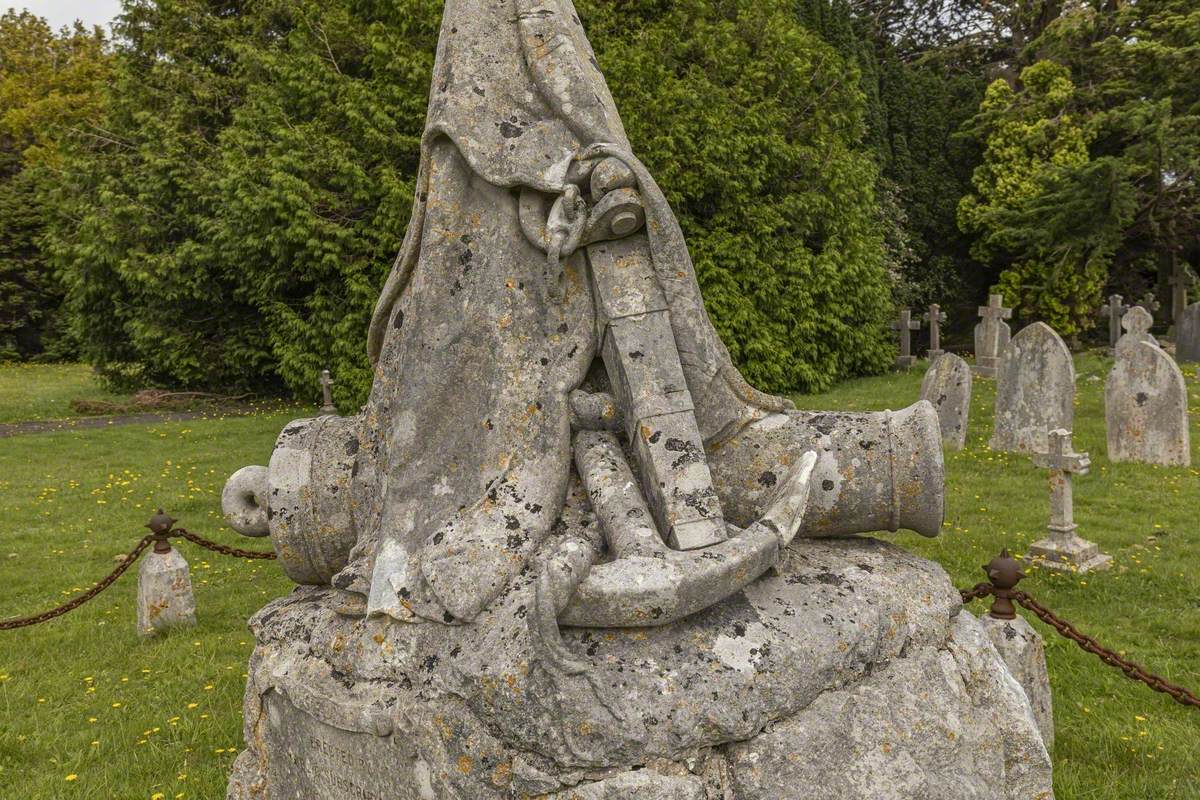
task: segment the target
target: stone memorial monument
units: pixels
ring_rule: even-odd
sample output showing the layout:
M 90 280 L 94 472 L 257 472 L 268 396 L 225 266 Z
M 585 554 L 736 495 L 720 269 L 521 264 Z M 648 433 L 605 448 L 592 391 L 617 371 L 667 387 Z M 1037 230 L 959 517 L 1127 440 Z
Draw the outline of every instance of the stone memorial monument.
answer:
M 904 527 L 935 536 L 942 520 L 942 466 L 936 415 L 928 403 L 877 414 L 801 412 L 746 385 L 706 315 L 683 235 L 655 180 L 636 157 L 570 0 L 447 0 L 435 66 L 412 221 L 367 335 L 375 372 L 370 398 L 359 416 L 297 420 L 283 428 L 268 466 L 240 469 L 224 493 L 226 517 L 246 534 L 270 536 L 281 565 L 301 588 L 268 604 L 250 622 L 256 641 L 244 700 L 245 741 L 229 782 L 228 798 L 464 800 L 536 797 L 552 800 L 785 800 L 815 791 L 844 798 L 1025 798 L 1051 796 L 1050 764 L 1027 700 L 941 568 L 878 539 L 828 537 Z
M 928 311 L 923 316 L 923 320 L 929 324 L 930 347 L 926 355 L 931 363 L 935 361 L 945 352 L 940 345 L 940 326 L 947 321 L 948 317 L 946 313 L 941 310 L 939 304 L 931 304 Z
M 1185 307 L 1176 318 L 1176 351 L 1175 356 L 1178 363 L 1200 362 L 1200 301 Z
M 920 398 L 933 404 L 938 414 L 943 446 L 955 450 L 962 450 L 965 445 L 969 417 L 972 383 L 971 371 L 966 361 L 954 354 L 944 354 L 933 363 L 923 378 Z
M 1070 429 L 1073 423 L 1075 380 L 1073 360 L 1066 345 L 1054 330 L 1044 323 L 1037 322 L 1021 330 L 1011 341 L 1003 357 L 999 371 L 995 407 L 994 432 L 989 445 L 995 450 L 1026 453 L 1044 452 L 1049 431 L 1059 428 Z
M 1121 320 L 1128 311 L 1130 307 L 1123 302 L 1123 297 L 1117 293 L 1109 297 L 1107 304 L 1101 307 L 1099 316 L 1103 320 L 1107 320 L 1108 324 L 1110 350 L 1114 349 L 1121 336 Z
M 1174 466 L 1190 466 L 1190 439 L 1187 409 L 1188 395 L 1183 375 L 1175 361 L 1158 346 L 1135 339 L 1118 347 L 1116 361 L 1106 381 L 1105 402 L 1108 458 L 1115 462 L 1136 462 Z
M 1049 471 L 1051 503 L 1050 521 L 1048 526 L 1049 536 L 1030 545 L 1027 557 L 1037 559 L 1047 568 L 1083 572 L 1107 570 L 1111 565 L 1111 557 L 1100 553 L 1097 545 L 1078 536 L 1076 532 L 1078 526 L 1073 519 L 1073 498 L 1072 475 L 1087 475 L 1090 468 L 1090 460 L 1087 453 L 1073 452 L 1070 430 L 1059 429 L 1049 432 L 1047 452 L 1034 455 L 1032 463 Z
M 911 332 L 920 330 L 921 324 L 920 320 L 912 319 L 910 308 L 901 308 L 897 320 L 891 323 L 891 329 L 899 332 L 899 353 L 895 362 L 895 369 L 910 369 L 916 361 L 916 356 L 912 354 L 911 337 Z
M 999 294 L 990 294 L 988 305 L 977 308 L 982 321 L 975 326 L 974 335 L 976 364 L 974 369 L 977 376 L 992 379 L 996 378 L 998 366 L 1011 338 L 1011 329 L 1004 320 L 1012 318 L 1012 308 L 1003 308 L 1003 296 Z

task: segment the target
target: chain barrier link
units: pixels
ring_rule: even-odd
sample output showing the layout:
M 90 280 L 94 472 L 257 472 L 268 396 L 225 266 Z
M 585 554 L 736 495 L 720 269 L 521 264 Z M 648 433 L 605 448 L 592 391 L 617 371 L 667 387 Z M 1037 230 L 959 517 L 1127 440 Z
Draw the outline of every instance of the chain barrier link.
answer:
M 1103 663 L 1121 670 L 1131 680 L 1139 681 L 1155 691 L 1166 694 L 1182 705 L 1200 709 L 1200 696 L 1186 688 L 1172 683 L 1160 676 L 1150 672 L 1140 665 L 1099 644 L 1094 638 L 1085 634 L 1038 602 L 1024 591 L 1015 589 L 1016 584 L 1024 575 L 1006 550 L 984 568 L 992 582 L 980 583 L 969 589 L 959 590 L 964 603 L 990 596 L 997 598 L 989 614 L 1000 619 L 1011 619 L 1015 617 L 1014 602 L 1032 613 L 1062 636 L 1076 643 L 1081 649 L 1098 657 Z
M 142 554 L 152 543 L 157 553 L 170 550 L 168 541 L 170 537 L 179 536 L 209 550 L 238 558 L 257 559 L 275 559 L 277 553 L 243 550 L 222 545 L 181 528 L 173 527 L 174 520 L 159 511 L 147 525 L 153 532 L 143 537 L 111 573 L 85 593 L 51 610 L 31 616 L 0 620 L 0 630 L 11 630 L 43 623 L 63 615 L 83 605 L 97 596 L 114 583 Z
M 46 622 L 69 612 L 91 600 L 110 586 L 139 558 L 142 553 L 157 537 L 153 534 L 147 534 L 139 542 L 124 558 L 122 562 L 107 576 L 84 594 L 51 610 L 32 616 L 22 617 L 0 621 L 0 630 L 11 630 Z
M 277 559 L 277 554 L 272 551 L 267 552 L 243 550 L 238 548 L 229 547 L 212 541 L 181 528 L 173 528 L 169 535 L 182 537 L 202 547 L 215 552 L 239 558 L 254 559 Z

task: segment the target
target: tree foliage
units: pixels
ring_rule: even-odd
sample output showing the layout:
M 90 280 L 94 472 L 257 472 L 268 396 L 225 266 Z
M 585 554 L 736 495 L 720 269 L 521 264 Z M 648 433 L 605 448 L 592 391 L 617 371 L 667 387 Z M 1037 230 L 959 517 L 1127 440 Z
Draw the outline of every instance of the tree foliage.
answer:
M 75 147 L 58 200 L 51 249 L 70 281 L 69 306 L 89 359 L 110 375 L 189 386 L 269 388 L 281 383 L 305 397 L 314 395 L 318 369 L 330 364 L 338 370 L 338 401 L 347 408 L 362 400 L 370 380 L 364 345 L 366 320 L 407 225 L 441 6 L 437 0 L 264 0 L 242 3 L 201 0 L 129 0 L 120 20 L 104 139 Z M 580 2 L 580 11 L 623 113 L 635 149 L 656 174 L 681 218 L 715 322 L 750 379 L 767 389 L 821 388 L 842 376 L 880 369 L 888 359 L 883 329 L 887 292 L 874 194 L 876 170 L 865 144 L 864 104 L 857 71 L 836 51 L 802 28 L 784 2 L 638 2 Z
M 24 358 L 42 354 L 61 355 L 72 350 L 59 309 L 64 292 L 40 246 L 50 192 L 60 168 L 59 143 L 99 114 L 100 90 L 108 66 L 102 34 L 77 26 L 54 33 L 44 20 L 26 12 L 6 11 L 0 18 L 0 358 Z

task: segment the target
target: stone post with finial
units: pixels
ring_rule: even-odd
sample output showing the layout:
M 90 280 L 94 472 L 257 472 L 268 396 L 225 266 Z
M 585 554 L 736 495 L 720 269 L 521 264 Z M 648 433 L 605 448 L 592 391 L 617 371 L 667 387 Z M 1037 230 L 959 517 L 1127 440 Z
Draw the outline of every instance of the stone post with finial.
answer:
M 159 509 L 146 525 L 155 536 L 153 548 L 143 558 L 139 568 L 137 607 L 137 628 L 140 636 L 150 637 L 177 627 L 196 625 L 196 607 L 188 564 L 181 553 L 171 546 L 168 536 L 176 521 Z
M 1037 631 L 1017 613 L 1010 594 L 1024 575 L 1019 562 L 1005 549 L 983 568 L 996 592 L 991 610 L 979 619 L 986 633 L 1013 676 L 1024 691 L 1030 703 L 1037 726 L 1047 750 L 1053 749 L 1054 733 L 1051 691 L 1048 676 L 1043 639 Z

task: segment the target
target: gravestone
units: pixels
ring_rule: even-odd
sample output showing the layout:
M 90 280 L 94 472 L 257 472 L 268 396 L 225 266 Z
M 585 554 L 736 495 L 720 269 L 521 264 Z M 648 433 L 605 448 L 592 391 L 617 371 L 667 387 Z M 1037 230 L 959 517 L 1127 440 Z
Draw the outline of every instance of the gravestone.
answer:
M 1179 259 L 1177 253 L 1172 253 L 1172 272 L 1167 281 L 1171 287 L 1172 303 L 1172 322 L 1177 328 L 1188 304 L 1188 295 L 1198 280 L 1187 264 Z
M 919 330 L 921 326 L 920 321 L 912 319 L 910 309 L 904 308 L 899 311 L 898 319 L 891 323 L 891 328 L 899 332 L 899 354 L 895 362 L 895 367 L 899 369 L 910 369 L 917 358 L 912 354 L 911 341 L 911 332 Z
M 263 520 L 249 508 L 266 500 L 266 526 L 282 568 L 301 587 L 257 613 L 244 705 L 245 741 L 229 781 L 228 798 L 487 800 L 515 797 L 672 800 L 751 800 L 807 791 L 844 800 L 1029 797 L 1051 793 L 1050 762 L 1028 703 L 941 567 L 874 538 L 826 538 L 903 527 L 936 536 L 943 516 L 943 466 L 936 413 L 928 403 L 872 414 L 802 411 L 747 384 L 709 321 L 681 229 L 656 181 L 635 154 L 570 0 L 446 0 L 409 230 L 367 330 L 374 381 L 363 413 L 294 421 L 282 429 L 268 467 L 237 473 L 228 517 L 257 535 Z M 870 752 L 870 768 L 846 772 Z
M 999 294 L 990 294 L 988 305 L 977 308 L 982 321 L 974 328 L 975 354 L 976 363 L 974 371 L 977 376 L 992 379 L 996 378 L 1000 360 L 1008 345 L 1011 338 L 1011 329 L 1004 320 L 1012 318 L 1012 308 L 1003 308 L 1003 296 Z
M 943 446 L 956 450 L 962 450 L 965 444 L 970 408 L 972 381 L 971 371 L 966 361 L 954 354 L 944 354 L 935 361 L 924 376 L 921 389 L 921 399 L 932 403 L 938 414 Z
M 1174 466 L 1190 466 L 1190 442 L 1187 409 L 1188 395 L 1183 375 L 1175 361 L 1159 347 L 1146 342 L 1131 340 L 1128 344 L 1119 346 L 1117 359 L 1108 377 L 1105 396 L 1108 458 L 1115 462 L 1136 462 Z
M 333 402 L 332 391 L 331 392 L 333 382 L 330 371 L 327 369 L 321 371 L 319 379 L 322 391 L 323 404 L 320 410 L 322 414 L 331 415 L 337 414 L 337 409 Z
M 1122 295 L 1117 294 L 1109 296 L 1107 304 L 1101 307 L 1100 314 L 1101 319 L 1107 320 L 1109 336 L 1109 349 L 1114 349 L 1121 336 L 1121 320 L 1128 311 L 1130 306 L 1124 304 Z
M 1049 536 L 1032 544 L 1027 556 L 1038 560 L 1046 568 L 1083 573 L 1106 570 L 1111 566 L 1111 557 L 1100 553 L 1097 545 L 1078 536 L 1076 532 L 1078 526 L 1073 519 L 1073 496 L 1072 475 L 1086 475 L 1090 467 L 1090 460 L 1087 453 L 1077 453 L 1072 450 L 1071 434 L 1068 430 L 1061 429 L 1048 432 L 1046 452 L 1035 454 L 1032 460 L 1035 465 L 1048 470 L 1051 500 Z
M 1127 350 L 1139 343 L 1146 343 L 1157 346 L 1157 341 L 1149 331 L 1153 325 L 1153 318 L 1147 309 L 1142 306 L 1134 306 L 1124 316 L 1121 321 L 1121 326 L 1125 332 L 1117 342 L 1113 354 L 1119 359 L 1122 355 L 1123 350 Z
M 930 340 L 930 347 L 927 356 L 931 363 L 937 360 L 944 352 L 940 345 L 940 326 L 947 321 L 948 317 L 946 313 L 941 310 L 939 304 L 931 304 L 928 311 L 923 315 L 923 319 L 929 324 Z
M 1152 316 L 1160 309 L 1161 305 L 1157 299 L 1153 292 L 1148 292 L 1137 302 L 1136 307 L 1140 307 Z
M 1176 319 L 1176 360 L 1180 363 L 1196 362 L 1200 361 L 1200 301 L 1185 307 Z
M 1048 432 L 1060 428 L 1070 429 L 1073 423 L 1075 382 L 1074 364 L 1069 349 L 1055 331 L 1044 323 L 1037 322 L 1021 330 L 1009 343 L 999 369 L 993 435 L 989 444 L 993 450 L 1027 453 L 1045 452 Z

